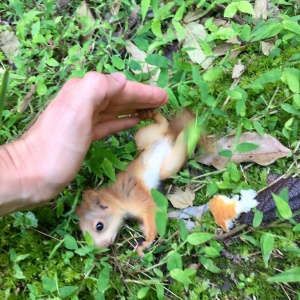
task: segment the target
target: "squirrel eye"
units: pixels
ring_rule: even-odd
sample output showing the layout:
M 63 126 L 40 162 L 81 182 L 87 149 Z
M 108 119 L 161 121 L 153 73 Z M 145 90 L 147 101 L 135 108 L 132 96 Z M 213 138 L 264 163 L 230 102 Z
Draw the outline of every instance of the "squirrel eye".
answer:
M 103 230 L 104 226 L 102 222 L 98 222 L 96 225 L 96 229 L 99 233 L 100 232 Z

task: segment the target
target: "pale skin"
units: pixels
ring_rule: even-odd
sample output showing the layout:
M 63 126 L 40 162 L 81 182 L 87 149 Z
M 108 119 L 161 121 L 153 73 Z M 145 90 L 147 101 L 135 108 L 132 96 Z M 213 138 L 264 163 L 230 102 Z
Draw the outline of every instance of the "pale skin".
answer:
M 91 143 L 108 135 L 135 126 L 140 121 L 138 117 L 129 115 L 134 115 L 138 109 L 154 108 L 167 104 L 167 94 L 163 89 L 134 82 L 127 81 L 125 76 L 120 73 L 105 75 L 95 72 L 89 72 L 82 78 L 75 78 L 68 80 L 54 99 L 27 132 L 19 139 L 0 147 L 0 217 L 15 211 L 33 208 L 42 205 L 57 195 L 72 181 L 79 170 Z M 128 116 L 120 118 L 118 116 Z

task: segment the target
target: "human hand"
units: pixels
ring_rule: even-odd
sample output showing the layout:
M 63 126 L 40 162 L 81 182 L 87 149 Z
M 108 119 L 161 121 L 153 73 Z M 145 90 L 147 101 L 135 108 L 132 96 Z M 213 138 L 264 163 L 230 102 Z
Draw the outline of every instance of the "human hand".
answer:
M 107 135 L 133 126 L 139 122 L 139 118 L 135 116 L 121 118 L 117 116 L 134 115 L 138 109 L 153 108 L 166 104 L 167 100 L 167 95 L 165 91 L 159 88 L 129 81 L 120 73 L 105 75 L 94 72 L 89 72 L 82 78 L 75 78 L 68 80 L 58 94 L 28 131 L 10 147 L 10 156 L 18 161 L 13 163 L 21 166 L 19 171 L 23 189 L 34 188 L 36 201 L 49 200 L 61 191 L 75 176 L 79 169 L 92 141 L 94 141 Z M 25 176 L 22 172 L 31 173 Z M 27 178 L 24 183 L 23 178 Z

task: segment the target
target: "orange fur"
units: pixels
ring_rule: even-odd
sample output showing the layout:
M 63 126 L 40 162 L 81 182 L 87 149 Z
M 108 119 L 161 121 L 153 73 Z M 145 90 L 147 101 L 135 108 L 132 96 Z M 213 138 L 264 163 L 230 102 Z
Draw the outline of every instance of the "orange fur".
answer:
M 143 250 L 150 245 L 157 236 L 157 232 L 155 224 L 155 216 L 156 206 L 151 196 L 151 188 L 157 188 L 159 181 L 170 177 L 180 169 L 186 160 L 187 152 L 187 146 L 183 131 L 185 127 L 195 118 L 190 114 L 186 112 L 171 124 L 157 111 L 144 112 L 144 117 L 149 118 L 153 118 L 154 123 L 141 128 L 135 135 L 135 139 L 138 150 L 142 151 L 140 155 L 131 163 L 127 167 L 126 172 L 120 172 L 117 176 L 116 182 L 110 186 L 97 191 L 91 190 L 85 191 L 83 195 L 83 201 L 81 205 L 77 206 L 76 212 L 80 219 L 79 225 L 84 234 L 88 230 L 94 241 L 94 243 L 100 247 L 107 247 L 114 241 L 119 230 L 126 218 L 132 218 L 136 219 L 141 223 L 145 237 L 145 241 L 138 247 L 138 254 L 143 257 Z

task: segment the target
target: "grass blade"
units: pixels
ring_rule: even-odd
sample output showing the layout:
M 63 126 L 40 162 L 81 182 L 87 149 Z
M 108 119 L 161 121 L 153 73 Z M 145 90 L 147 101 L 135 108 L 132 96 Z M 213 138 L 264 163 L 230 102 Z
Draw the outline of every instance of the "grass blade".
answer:
M 4 103 L 6 95 L 8 89 L 9 79 L 9 69 L 6 69 L 4 73 L 2 78 L 2 82 L 0 88 L 0 130 L 2 126 L 2 112 L 4 107 Z

